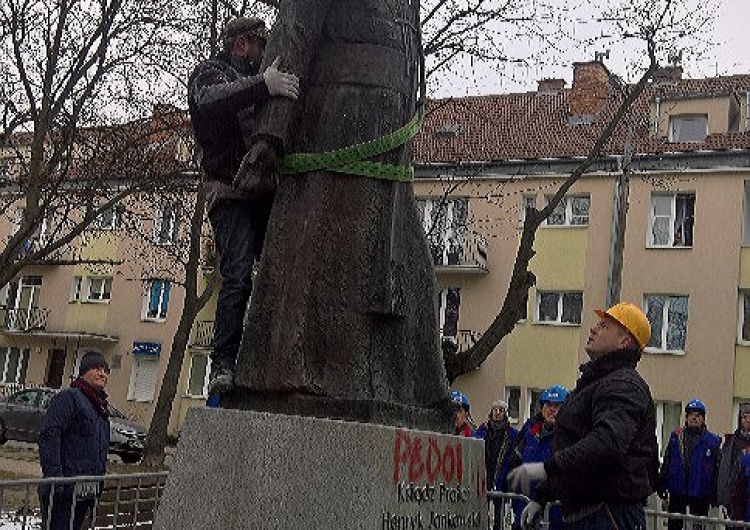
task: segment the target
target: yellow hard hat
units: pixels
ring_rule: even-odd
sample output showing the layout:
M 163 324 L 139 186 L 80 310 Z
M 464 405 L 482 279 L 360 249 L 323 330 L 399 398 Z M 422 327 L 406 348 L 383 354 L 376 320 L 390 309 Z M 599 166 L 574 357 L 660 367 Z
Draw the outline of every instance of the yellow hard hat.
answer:
M 618 322 L 632 334 L 638 343 L 640 350 L 644 349 L 650 338 L 651 334 L 651 329 L 650 324 L 647 318 L 640 308 L 633 304 L 625 302 L 621 302 L 604 311 L 596 308 L 595 313 L 601 318 L 611 317 Z

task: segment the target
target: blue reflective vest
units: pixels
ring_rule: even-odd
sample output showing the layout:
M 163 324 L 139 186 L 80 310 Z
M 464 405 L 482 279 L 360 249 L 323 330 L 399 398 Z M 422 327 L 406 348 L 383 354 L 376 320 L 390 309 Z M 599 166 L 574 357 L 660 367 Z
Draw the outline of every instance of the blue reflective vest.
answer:
M 553 431 L 543 432 L 543 419 L 538 415 L 526 421 L 519 434 L 519 443 L 523 443 L 520 453 L 522 463 L 544 462 L 552 454 L 552 447 Z M 562 520 L 562 513 L 559 505 L 552 505 L 549 513 L 550 523 L 549 528 L 553 530 L 559 530 L 563 529 Z M 512 499 L 512 507 L 515 517 L 513 528 L 520 528 L 520 517 L 525 504 L 522 500 Z M 536 482 L 532 486 L 530 498 L 536 501 Z
M 683 428 L 678 428 L 671 435 L 667 451 L 667 456 L 669 463 L 667 479 L 667 489 L 672 494 L 703 498 L 710 498 L 713 492 L 715 475 L 718 471 L 717 466 L 717 460 L 719 453 L 720 437 L 706 430 L 697 442 L 691 455 L 689 455 L 690 462 L 689 477 L 684 465 L 682 450 Z

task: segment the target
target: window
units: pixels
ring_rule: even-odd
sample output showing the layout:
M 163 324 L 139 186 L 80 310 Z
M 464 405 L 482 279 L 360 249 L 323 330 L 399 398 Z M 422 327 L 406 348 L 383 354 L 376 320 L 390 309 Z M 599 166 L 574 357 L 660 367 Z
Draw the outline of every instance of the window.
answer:
M 531 208 L 533 209 L 536 208 L 536 195 L 528 195 L 524 194 L 521 199 L 521 206 L 519 214 L 519 223 L 522 227 L 524 225 L 526 217 L 526 211 Z
M 695 198 L 695 193 L 679 193 L 677 194 L 652 194 L 651 227 L 649 242 L 650 246 L 665 247 L 693 247 L 693 233 Z
M 111 293 L 112 277 L 88 277 L 88 290 L 87 301 L 100 302 L 108 302 L 111 297 Z
M 541 393 L 541 390 L 535 389 L 528 389 L 528 418 L 533 417 L 541 411 L 541 405 L 539 401 Z
M 744 181 L 744 192 L 743 215 L 743 246 L 750 246 L 750 181 Z
M 191 397 L 203 398 L 207 397 L 208 379 L 210 371 L 210 359 L 208 355 L 200 354 L 194 354 L 191 358 L 190 370 L 189 375 L 187 391 L 187 395 Z
M 438 315 L 439 327 L 441 331 L 441 337 L 456 337 L 458 333 L 458 323 L 460 303 L 460 288 L 449 288 L 438 291 Z
M 152 279 L 146 283 L 143 312 L 142 313 L 142 319 L 147 320 L 162 320 L 166 319 L 171 287 L 170 281 L 162 279 Z
M 434 265 L 457 265 L 463 262 L 467 232 L 468 199 L 464 198 L 449 199 L 445 198 L 437 199 L 421 199 L 416 202 L 429 243 Z
M 162 205 L 155 223 L 155 242 L 160 245 L 172 245 L 177 243 L 179 219 L 179 205 L 175 202 L 165 202 Z
M 506 387 L 506 401 L 508 404 L 508 408 L 507 412 L 509 419 L 513 419 L 517 423 L 520 416 L 520 399 L 521 389 L 518 387 Z
M 5 383 L 16 383 L 21 384 L 25 382 L 29 353 L 29 348 L 23 349 L 15 347 L 0 348 L 0 375 L 2 378 L 0 382 Z
M 120 204 L 117 204 L 101 212 L 95 222 L 95 227 L 101 230 L 115 230 L 121 228 L 124 211 L 124 206 Z
M 647 345 L 647 350 L 663 352 L 684 352 L 686 339 L 688 316 L 688 297 L 679 295 L 645 295 L 646 314 L 651 326 L 651 337 Z
M 679 115 L 671 116 L 669 122 L 669 142 L 704 142 L 708 133 L 708 117 L 706 113 L 701 115 Z
M 682 424 L 682 407 L 681 403 L 677 402 L 664 401 L 655 403 L 656 407 L 657 439 L 660 449 L 662 455 L 669 441 L 670 436 L 673 431 Z
M 739 297 L 739 313 L 738 336 L 738 342 L 742 344 L 746 344 L 750 345 L 750 290 L 741 290 Z
M 132 355 L 134 359 L 128 394 L 128 400 L 139 402 L 149 402 L 153 400 L 155 392 L 156 378 L 158 367 L 158 357 L 154 357 L 143 355 Z
M 72 280 L 70 289 L 69 298 L 69 302 L 71 303 L 80 301 L 82 282 L 82 276 L 74 276 Z
M 581 321 L 583 294 L 582 292 L 551 292 L 537 291 L 537 312 L 536 319 L 537 323 L 548 323 L 580 325 Z
M 590 196 L 565 196 L 555 208 L 545 221 L 546 226 L 585 226 L 589 224 Z M 553 195 L 546 195 L 547 203 L 552 199 Z
M 32 229 L 28 237 L 23 243 L 21 249 L 21 253 L 29 253 L 37 250 L 47 244 L 49 225 L 47 216 L 41 218 Z M 25 211 L 25 207 L 20 207 L 15 209 L 15 214 L 12 222 L 13 226 L 11 235 L 15 235 L 20 229 L 23 222 L 23 218 Z

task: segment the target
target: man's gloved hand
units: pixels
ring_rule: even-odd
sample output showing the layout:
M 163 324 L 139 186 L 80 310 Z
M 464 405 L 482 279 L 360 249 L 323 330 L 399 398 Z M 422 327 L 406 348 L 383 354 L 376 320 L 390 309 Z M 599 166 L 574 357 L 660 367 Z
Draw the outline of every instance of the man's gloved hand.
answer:
M 521 514 L 521 527 L 525 530 L 536 528 L 536 522 L 542 514 L 543 507 L 535 501 L 530 501 L 523 510 Z
M 281 59 L 280 57 L 276 57 L 272 64 L 263 72 L 263 77 L 269 92 L 270 96 L 282 96 L 297 100 L 299 93 L 299 80 L 296 75 L 279 71 L 278 69 Z
M 278 175 L 275 171 L 277 159 L 276 151 L 271 143 L 261 138 L 254 142 L 244 157 L 232 185 L 247 194 L 249 198 L 258 198 L 270 195 L 276 190 L 279 182 Z
M 522 493 L 527 496 L 531 495 L 532 482 L 544 480 L 547 476 L 544 467 L 544 463 L 527 463 L 517 467 L 508 474 L 508 481 L 513 491 L 517 491 Z

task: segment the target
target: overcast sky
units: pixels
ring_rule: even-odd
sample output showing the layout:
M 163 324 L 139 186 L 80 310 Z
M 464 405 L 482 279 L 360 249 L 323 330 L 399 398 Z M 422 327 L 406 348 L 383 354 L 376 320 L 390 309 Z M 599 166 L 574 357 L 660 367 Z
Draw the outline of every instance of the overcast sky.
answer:
M 633 53 L 622 49 L 622 45 L 618 43 L 602 44 L 588 46 L 571 44 L 553 57 L 524 64 L 510 64 L 499 67 L 500 74 L 487 67 L 473 69 L 467 65 L 463 66 L 461 73 L 442 77 L 438 83 L 430 83 L 430 97 L 442 97 L 536 91 L 537 81 L 544 78 L 564 78 L 569 86 L 572 80 L 573 63 L 593 60 L 595 52 L 610 49 L 610 56 L 603 61 L 611 71 L 622 76 L 628 81 L 634 81 L 633 66 L 626 61 L 633 59 Z M 684 78 L 698 78 L 750 72 L 750 0 L 715 0 L 719 5 L 713 29 L 706 36 L 714 45 L 701 47 L 703 56 L 691 56 L 683 58 Z M 573 2 L 570 17 L 570 26 L 575 26 L 571 32 L 579 36 L 602 31 L 593 24 L 586 2 L 577 8 Z M 533 52 L 533 44 L 528 42 L 519 42 L 515 47 L 524 46 L 524 51 L 515 51 L 519 55 L 540 56 Z M 686 5 L 690 4 L 703 5 L 699 0 L 679 0 Z

